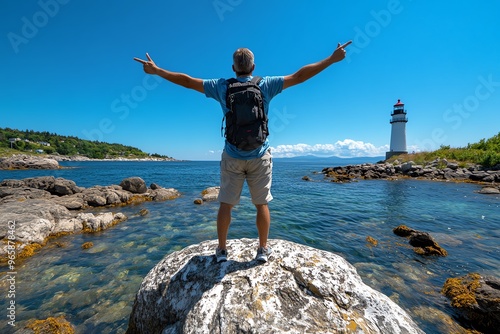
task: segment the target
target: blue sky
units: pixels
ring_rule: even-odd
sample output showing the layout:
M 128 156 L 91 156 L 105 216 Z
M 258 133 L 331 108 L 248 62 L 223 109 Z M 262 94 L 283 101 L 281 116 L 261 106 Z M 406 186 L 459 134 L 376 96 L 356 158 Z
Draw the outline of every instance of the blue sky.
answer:
M 231 65 L 233 51 L 239 47 L 248 47 L 255 53 L 256 75 L 288 75 L 305 65 L 327 57 L 339 42 L 354 41 L 347 49 L 347 58 L 302 84 L 288 89 L 273 99 L 270 108 L 271 145 L 275 157 L 311 154 L 326 156 L 381 156 L 389 149 L 391 126 L 389 122 L 393 104 L 399 99 L 405 103 L 409 121 L 406 126 L 408 151 L 433 150 L 442 145 L 460 147 L 497 134 L 500 130 L 500 1 L 446 1 L 402 0 L 376 1 L 303 1 L 225 0 L 145 1 L 50 0 L 30 1 L 4 0 L 0 2 L 0 55 L 0 127 L 46 131 L 88 139 L 135 146 L 149 153 L 160 153 L 180 159 L 203 160 L 219 160 L 223 142 L 220 132 L 222 114 L 219 104 L 201 94 L 146 75 L 133 57 L 144 58 L 147 51 L 160 67 L 206 79 L 232 76 Z

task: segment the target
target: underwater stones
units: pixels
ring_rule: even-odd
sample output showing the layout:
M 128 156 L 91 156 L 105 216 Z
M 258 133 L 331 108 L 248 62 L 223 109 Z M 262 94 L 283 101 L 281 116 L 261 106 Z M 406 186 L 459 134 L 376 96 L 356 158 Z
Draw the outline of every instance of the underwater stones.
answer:
M 92 248 L 95 245 L 91 242 L 86 242 L 82 244 L 81 248 L 85 250 L 86 249 Z
M 269 240 L 269 244 L 273 249 L 271 260 L 265 264 L 260 264 L 254 260 L 258 241 L 254 239 L 228 240 L 229 260 L 220 264 L 216 264 L 213 253 L 218 241 L 213 240 L 194 245 L 168 255 L 153 268 L 144 279 L 137 294 L 129 321 L 128 334 L 145 333 L 222 333 L 251 332 L 257 328 L 263 333 L 325 333 L 334 330 L 339 332 L 388 333 L 423 333 L 403 309 L 398 306 L 387 297 L 364 284 L 353 266 L 338 255 L 283 240 Z
M 367 236 L 366 239 L 365 239 L 368 244 L 372 246 L 376 246 L 378 245 L 378 241 L 372 237 L 371 236 Z
M 144 208 L 143 208 L 139 211 L 138 215 L 141 216 L 145 216 L 149 214 L 149 210 Z
M 57 317 L 50 317 L 46 319 L 42 320 L 33 320 L 29 321 L 25 328 L 15 332 L 17 334 L 36 334 L 40 333 L 47 334 L 71 334 L 75 333 L 73 326 L 62 316 Z

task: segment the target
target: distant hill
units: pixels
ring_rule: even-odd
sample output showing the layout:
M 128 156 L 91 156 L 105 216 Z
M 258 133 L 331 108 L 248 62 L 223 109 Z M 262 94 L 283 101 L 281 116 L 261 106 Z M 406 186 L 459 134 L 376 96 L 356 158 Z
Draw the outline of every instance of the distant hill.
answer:
M 103 142 L 86 140 L 71 136 L 64 136 L 53 133 L 28 130 L 23 131 L 15 129 L 5 128 L 0 128 L 0 148 L 8 148 L 19 151 L 19 153 L 33 152 L 34 153 L 57 154 L 67 156 L 81 155 L 93 159 L 133 158 L 139 158 L 152 157 L 173 159 L 167 156 L 156 154 L 149 154 L 137 148 L 116 143 L 112 144 Z

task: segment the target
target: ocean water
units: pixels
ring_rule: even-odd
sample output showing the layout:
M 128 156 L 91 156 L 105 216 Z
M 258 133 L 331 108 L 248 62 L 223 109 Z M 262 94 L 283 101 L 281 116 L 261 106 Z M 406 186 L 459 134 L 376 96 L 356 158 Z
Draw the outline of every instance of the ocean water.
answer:
M 387 295 L 408 312 L 426 333 L 460 333 L 462 324 L 440 291 L 446 279 L 473 272 L 500 277 L 500 197 L 477 194 L 480 186 L 474 184 L 412 180 L 370 180 L 348 183 L 331 183 L 319 173 L 323 168 L 339 165 L 338 161 L 303 161 L 274 159 L 273 199 L 270 205 L 272 220 L 269 238 L 288 240 L 339 254 L 355 266 L 365 283 Z M 15 300 L 16 328 L 8 325 L 9 285 L 6 279 L 6 267 L 0 268 L 0 333 L 13 333 L 30 320 L 62 315 L 76 327 L 78 333 L 124 333 L 136 293 L 144 276 L 166 255 L 189 245 L 216 238 L 215 222 L 218 206 L 217 201 L 196 206 L 193 202 L 204 188 L 219 185 L 219 162 L 68 162 L 60 164 L 70 168 L 54 171 L 0 171 L 0 180 L 47 175 L 69 179 L 84 187 L 117 184 L 126 177 L 140 176 L 148 183 L 179 189 L 183 196 L 172 201 L 147 203 L 104 210 L 125 213 L 130 219 L 100 233 L 65 236 L 52 241 L 36 255 L 16 265 Z M 423 257 L 415 254 L 405 239 L 393 234 L 392 229 L 401 224 L 430 233 L 450 254 L 446 257 Z M 245 186 L 241 202 L 234 210 L 228 238 L 256 238 L 255 211 Z M 82 251 L 81 244 L 92 241 L 95 247 Z M 378 241 L 376 247 L 366 241 L 368 235 Z M 150 213 L 144 217 L 137 213 L 145 207 Z M 302 181 L 306 174 L 313 181 Z

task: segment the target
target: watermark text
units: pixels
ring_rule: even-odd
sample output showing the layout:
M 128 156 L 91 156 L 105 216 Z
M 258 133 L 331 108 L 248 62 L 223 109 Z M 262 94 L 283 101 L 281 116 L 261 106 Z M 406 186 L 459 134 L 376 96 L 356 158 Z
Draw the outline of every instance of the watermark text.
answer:
M 15 244 L 16 236 L 16 221 L 8 221 L 8 229 L 6 238 L 7 240 L 7 249 L 8 267 L 9 271 L 6 276 L 6 280 L 8 284 L 8 290 L 6 295 L 8 302 L 7 312 L 6 316 L 8 320 L 8 324 L 13 327 L 15 327 L 16 317 L 16 278 L 17 274 L 16 269 L 16 263 L 15 263 L 17 255 L 16 250 L 16 242 Z

